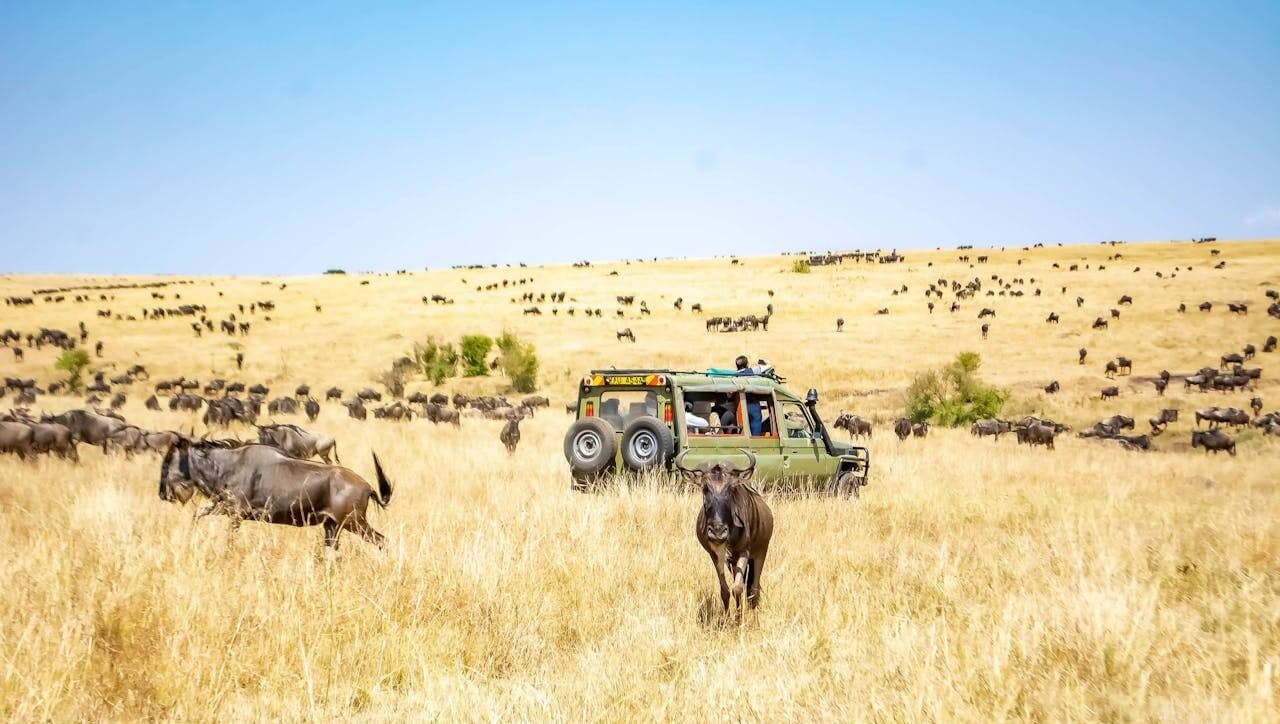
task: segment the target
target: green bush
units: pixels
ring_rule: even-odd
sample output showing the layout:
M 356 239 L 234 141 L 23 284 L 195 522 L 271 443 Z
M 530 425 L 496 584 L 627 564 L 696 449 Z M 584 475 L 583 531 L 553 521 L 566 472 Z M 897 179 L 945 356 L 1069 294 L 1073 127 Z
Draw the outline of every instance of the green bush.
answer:
M 432 337 L 428 337 L 425 345 L 414 344 L 413 359 L 424 376 L 431 380 L 434 385 L 439 386 L 448 378 L 456 375 L 459 359 L 459 355 L 452 343 L 441 345 Z
M 67 384 L 72 393 L 79 393 L 82 388 L 82 374 L 91 361 L 87 350 L 79 348 L 65 349 L 56 360 L 54 368 L 68 373 Z
M 537 391 L 537 379 L 539 364 L 535 349 L 532 344 L 522 343 L 517 336 L 507 330 L 496 341 L 499 352 L 498 363 L 503 372 L 510 380 L 515 391 L 522 393 L 531 393 Z
M 461 355 L 464 375 L 468 377 L 485 376 L 488 371 L 487 358 L 493 346 L 493 339 L 485 335 L 464 335 L 460 341 Z
M 996 417 L 1009 397 L 1007 391 L 985 384 L 976 374 L 981 364 L 980 356 L 974 352 L 962 352 L 949 364 L 940 370 L 932 370 L 916 376 L 907 390 L 905 416 L 914 423 L 928 421 L 938 426 L 953 427 L 968 424 L 978 419 Z
M 793 261 L 791 268 L 792 273 L 805 274 L 810 273 L 811 269 L 807 259 L 798 259 Z
M 329 269 L 324 272 L 324 274 L 329 275 L 344 275 L 346 274 L 345 270 L 338 268 Z

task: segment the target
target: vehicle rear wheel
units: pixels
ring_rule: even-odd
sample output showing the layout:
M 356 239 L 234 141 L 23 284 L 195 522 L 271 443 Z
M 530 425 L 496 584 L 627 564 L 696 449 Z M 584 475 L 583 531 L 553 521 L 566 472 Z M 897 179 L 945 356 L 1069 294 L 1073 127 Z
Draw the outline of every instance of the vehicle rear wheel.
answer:
M 614 429 L 610 424 L 599 418 L 590 417 L 577 420 L 569 429 L 564 439 L 564 453 L 575 479 L 592 477 L 603 472 L 613 465 L 617 449 Z
M 646 472 L 665 467 L 674 452 L 674 440 L 671 430 L 658 418 L 651 416 L 643 416 L 631 421 L 624 430 L 621 443 L 623 460 L 627 467 L 638 472 Z
M 860 498 L 860 488 L 863 484 L 863 480 L 850 470 L 846 470 L 837 476 L 834 487 L 834 493 L 839 497 Z

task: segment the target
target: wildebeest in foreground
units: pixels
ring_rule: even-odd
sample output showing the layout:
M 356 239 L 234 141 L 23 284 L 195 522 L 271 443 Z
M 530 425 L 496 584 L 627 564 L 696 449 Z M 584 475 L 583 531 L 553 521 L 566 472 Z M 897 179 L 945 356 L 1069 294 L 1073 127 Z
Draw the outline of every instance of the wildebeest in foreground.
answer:
M 1151 428 L 1151 435 L 1155 436 L 1163 432 L 1169 423 L 1174 422 L 1178 420 L 1178 410 L 1166 408 L 1162 410 L 1159 416 L 1149 418 L 1149 424 Z
M 731 592 L 737 611 L 741 615 L 744 592 L 748 607 L 755 608 L 759 602 L 762 574 L 773 529 L 773 514 L 764 499 L 749 483 L 756 467 L 756 458 L 751 452 L 743 450 L 749 461 L 747 468 L 738 469 L 723 462 L 707 462 L 694 469 L 685 468 L 682 463 L 683 453 L 673 462 L 686 480 L 699 485 L 702 492 L 702 502 L 695 528 L 697 538 L 712 560 L 717 574 L 723 611 L 728 612 Z
M 230 516 L 233 532 L 244 519 L 297 526 L 324 525 L 324 545 L 337 549 L 339 531 L 350 531 L 381 547 L 384 539 L 367 521 L 367 506 L 370 499 L 384 509 L 392 497 L 392 487 L 375 453 L 373 457 L 377 483 L 377 490 L 348 468 L 295 459 L 272 447 L 235 441 L 190 441 L 181 437 L 167 452 L 161 466 L 158 496 L 164 501 L 187 503 L 197 491 L 211 501 L 196 517 L 216 513 Z

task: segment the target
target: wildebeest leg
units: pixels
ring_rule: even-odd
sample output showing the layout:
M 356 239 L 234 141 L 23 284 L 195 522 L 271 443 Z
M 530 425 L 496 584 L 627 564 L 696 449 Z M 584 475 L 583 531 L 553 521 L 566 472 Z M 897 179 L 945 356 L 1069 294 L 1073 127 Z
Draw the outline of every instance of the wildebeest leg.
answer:
M 762 554 L 757 558 L 750 559 L 747 571 L 748 575 L 747 584 L 747 599 L 749 608 L 753 609 L 758 607 L 761 587 L 761 576 L 767 554 Z
M 743 596 L 745 591 L 746 577 L 746 573 L 749 561 L 748 555 L 744 553 L 737 558 L 733 563 L 732 571 L 733 573 L 733 587 L 732 591 L 734 600 L 734 606 L 737 614 L 740 618 L 743 610 Z
M 326 518 L 323 524 L 324 534 L 324 545 L 336 551 L 338 549 L 339 541 L 338 539 L 340 527 L 338 523 L 332 519 Z
M 362 513 L 352 513 L 347 519 L 342 527 L 359 535 L 368 542 L 380 548 L 384 547 L 385 537 L 373 529 Z
M 726 578 L 726 567 L 721 561 L 720 557 L 714 552 L 709 553 L 718 577 L 719 587 L 723 610 L 727 613 L 729 606 L 729 589 Z

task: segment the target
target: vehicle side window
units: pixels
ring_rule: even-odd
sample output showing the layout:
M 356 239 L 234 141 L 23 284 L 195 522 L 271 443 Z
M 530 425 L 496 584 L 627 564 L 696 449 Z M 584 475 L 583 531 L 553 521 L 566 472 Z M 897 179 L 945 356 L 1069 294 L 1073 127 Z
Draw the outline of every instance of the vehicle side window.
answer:
M 783 436 L 792 439 L 809 439 L 813 437 L 814 430 L 805 411 L 798 403 L 783 403 L 780 405 L 781 411 Z
M 658 416 L 658 396 L 651 390 L 607 390 L 602 392 L 599 417 L 608 422 L 616 429 L 620 431 L 633 420 L 645 416 Z
M 692 408 L 692 413 L 686 412 L 685 418 L 688 434 L 695 436 L 711 436 L 742 435 L 745 421 L 740 419 L 743 414 L 740 395 L 736 393 L 726 393 L 686 392 L 683 398 Z M 706 423 L 705 426 L 690 424 L 694 418 Z

